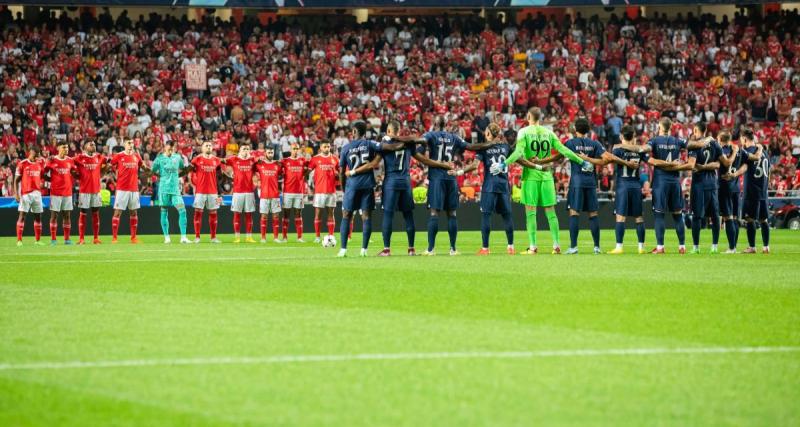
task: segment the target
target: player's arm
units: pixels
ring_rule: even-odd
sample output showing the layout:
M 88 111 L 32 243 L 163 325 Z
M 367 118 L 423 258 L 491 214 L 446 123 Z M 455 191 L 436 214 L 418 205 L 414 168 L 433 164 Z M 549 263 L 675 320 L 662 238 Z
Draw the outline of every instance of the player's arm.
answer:
M 667 170 L 675 172 L 695 170 L 696 164 L 696 158 L 692 157 L 688 157 L 686 163 L 679 164 L 679 165 L 666 168 Z
M 406 146 L 406 144 L 401 142 L 387 142 L 385 141 L 378 144 L 379 146 L 380 151 L 398 151 Z M 392 140 L 391 138 L 390 141 Z
M 672 169 L 681 165 L 680 161 L 666 161 L 655 158 L 651 156 L 647 161 L 650 165 L 654 167 L 671 171 Z
M 687 150 L 693 150 L 705 148 L 709 145 L 713 138 L 709 137 L 705 137 L 697 140 L 691 140 L 687 142 Z
M 729 167 L 733 164 L 738 154 L 738 146 L 732 144 L 732 150 L 730 156 L 725 156 L 724 152 L 720 155 L 718 160 L 723 167 Z
M 533 158 L 528 162 L 530 162 L 537 165 L 544 165 L 556 162 L 561 160 L 565 157 L 560 153 L 556 153 L 542 159 Z
M 396 142 L 407 144 L 423 144 L 427 142 L 425 138 L 421 136 L 394 136 L 390 138 Z
M 571 161 L 578 164 L 582 164 L 586 161 L 583 159 L 574 152 L 565 146 L 558 138 L 555 134 L 551 132 L 549 136 L 549 139 L 552 146 L 556 151 L 564 156 Z
M 437 168 L 442 169 L 449 170 L 453 169 L 451 165 L 447 163 L 433 160 L 426 156 L 420 153 L 414 153 L 413 158 L 419 162 L 429 167 Z
M 465 150 L 474 151 L 479 151 L 484 150 L 496 144 L 495 142 L 491 142 L 487 141 L 482 143 L 477 143 L 465 144 Z
M 598 158 L 594 158 L 587 156 L 583 154 L 578 154 L 580 158 L 596 166 L 602 166 L 610 162 L 610 160 L 607 160 L 606 153 L 604 153 L 602 157 Z
M 612 147 L 612 150 L 617 148 L 636 153 L 642 154 L 651 152 L 653 147 L 648 144 L 642 145 L 619 144 L 617 144 Z
M 720 162 L 710 162 L 703 165 L 696 164 L 695 169 L 693 170 L 700 171 L 709 171 L 719 169 L 720 165 Z
M 471 162 L 462 169 L 452 169 L 447 171 L 448 175 L 455 176 L 461 176 L 472 171 L 477 170 L 480 162 L 476 159 L 472 159 L 474 160 Z
M 523 134 L 520 132 L 515 144 L 514 150 L 509 156 L 504 163 L 507 165 L 515 163 L 519 159 L 524 159 L 525 143 Z
M 752 161 L 759 161 L 762 155 L 763 149 L 763 145 L 759 144 L 757 144 L 757 148 L 755 153 L 750 153 L 745 151 L 745 153 L 747 160 Z
M 629 161 L 619 157 L 610 152 L 606 151 L 602 156 L 608 160 L 605 164 L 612 163 L 618 164 L 627 167 L 631 169 L 637 169 L 639 166 L 639 160 L 633 160 Z
M 733 174 L 727 173 L 722 176 L 722 178 L 728 181 L 734 180 L 735 179 L 744 174 L 748 169 L 748 167 L 746 163 L 742 163 L 742 164 Z

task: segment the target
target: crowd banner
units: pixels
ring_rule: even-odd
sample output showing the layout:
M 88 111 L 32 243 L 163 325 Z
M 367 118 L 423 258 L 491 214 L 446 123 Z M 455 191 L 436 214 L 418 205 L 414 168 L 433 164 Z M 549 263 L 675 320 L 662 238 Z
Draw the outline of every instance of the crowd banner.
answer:
M 185 72 L 186 88 L 189 90 L 198 90 L 203 91 L 207 90 L 207 70 L 205 64 L 196 64 L 190 63 L 185 65 Z

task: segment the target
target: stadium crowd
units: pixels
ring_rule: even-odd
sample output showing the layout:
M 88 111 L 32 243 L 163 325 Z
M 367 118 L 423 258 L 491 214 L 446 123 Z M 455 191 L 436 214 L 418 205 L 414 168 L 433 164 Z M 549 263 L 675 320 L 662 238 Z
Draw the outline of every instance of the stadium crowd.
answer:
M 406 134 L 429 131 L 436 115 L 445 115 L 449 129 L 479 143 L 488 124 L 498 122 L 512 140 L 515 130 L 525 125 L 525 110 L 536 105 L 545 111 L 545 122 L 565 141 L 572 135 L 569 126 L 578 115 L 591 119 L 594 137 L 608 147 L 619 140 L 621 127 L 631 123 L 642 143 L 655 135 L 658 119 L 665 115 L 674 119 L 673 134 L 687 138 L 693 122 L 704 121 L 712 134 L 728 129 L 736 141 L 743 124 L 753 125 L 758 140 L 768 145 L 774 168 L 770 187 L 780 195 L 800 188 L 800 35 L 797 10 L 757 17 L 678 16 L 675 20 L 656 15 L 646 19 L 567 16 L 563 23 L 543 16 L 528 16 L 518 25 L 463 15 L 395 19 L 372 17 L 367 23 L 334 28 L 304 26 L 281 19 L 263 25 L 252 17 L 238 24 L 208 17 L 200 23 L 154 14 L 132 20 L 125 12 L 114 20 L 109 14 L 51 17 L 34 24 L 13 16 L 6 10 L 0 13 L 0 106 L 0 179 L 3 196 L 13 196 L 12 174 L 26 147 L 38 145 L 44 154 L 55 154 L 57 141 L 67 139 L 71 156 L 80 152 L 83 141 L 92 140 L 105 155 L 122 150 L 122 140 L 132 139 L 146 162 L 151 162 L 168 139 L 189 159 L 198 154 L 201 141 L 211 141 L 218 156 L 235 155 L 242 140 L 251 142 L 257 154 L 270 144 L 279 155 L 287 156 L 294 142 L 311 156 L 323 140 L 332 141 L 335 153 L 347 142 L 349 122 L 364 120 L 370 125 L 369 136 L 378 138 L 392 118 L 400 121 Z M 208 78 L 206 91 L 186 90 L 183 68 L 190 63 L 206 64 Z M 480 195 L 481 169 L 459 178 L 463 200 Z M 613 194 L 613 166 L 608 164 L 599 175 L 598 190 Z M 570 169 L 565 161 L 555 169 L 559 194 L 566 194 Z M 415 163 L 411 172 L 413 187 L 425 187 L 424 166 Z M 221 173 L 220 191 L 230 193 L 232 180 Z M 114 174 L 105 175 L 103 187 L 114 192 Z M 143 194 L 152 193 L 152 181 L 142 182 Z M 512 167 L 512 182 L 518 183 L 521 169 Z M 186 194 L 193 193 L 191 182 L 184 183 Z M 651 175 L 643 163 L 642 181 Z

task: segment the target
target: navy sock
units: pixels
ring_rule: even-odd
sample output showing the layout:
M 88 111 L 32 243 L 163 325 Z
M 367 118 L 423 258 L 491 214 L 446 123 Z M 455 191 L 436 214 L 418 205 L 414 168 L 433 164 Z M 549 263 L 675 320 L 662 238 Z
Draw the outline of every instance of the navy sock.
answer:
M 600 235 L 599 218 L 596 216 L 589 216 L 589 224 L 592 237 L 595 248 L 600 246 Z
M 673 214 L 673 219 L 675 222 L 675 226 L 676 232 L 679 242 L 681 246 L 685 245 L 685 225 L 682 213 Z
M 727 219 L 725 222 L 725 230 L 729 245 L 729 249 L 731 250 L 735 249 L 736 245 L 736 228 L 735 221 L 731 219 Z
M 577 247 L 577 243 L 579 232 L 579 216 L 569 216 L 569 221 L 570 247 L 573 248 Z
M 616 243 L 621 245 L 623 242 L 625 231 L 625 223 L 624 221 L 622 222 L 616 222 L 615 225 L 615 229 Z
M 483 212 L 481 219 L 481 226 L 482 248 L 489 248 L 489 238 L 491 226 L 491 218 L 492 212 Z
M 655 212 L 655 230 L 657 245 L 662 246 L 664 245 L 665 225 L 665 213 Z
M 347 249 L 348 237 L 350 229 L 350 226 L 352 219 L 351 217 L 343 217 L 340 223 L 340 237 L 341 245 L 342 249 Z
M 769 246 L 770 232 L 769 224 L 766 222 L 762 222 L 761 225 L 761 229 L 762 241 L 764 246 Z
M 645 240 L 645 223 L 643 222 L 637 222 L 636 225 L 636 229 L 638 241 L 638 243 L 644 244 Z
M 692 224 L 691 231 L 693 244 L 696 246 L 699 245 L 700 234 L 703 218 L 694 217 L 692 220 Z
M 392 225 L 394 214 L 394 212 L 392 211 L 385 210 L 383 219 L 382 228 L 382 234 L 384 246 L 385 248 L 389 248 L 390 246 L 392 230 Z
M 510 212 L 502 215 L 505 231 L 507 238 L 508 245 L 514 245 L 514 229 L 513 218 Z
M 756 227 L 756 226 L 755 222 L 747 222 L 746 225 L 746 231 L 748 243 L 749 248 L 750 247 L 755 247 Z
M 371 218 L 363 219 L 363 225 L 362 248 L 367 250 L 372 232 Z
M 429 217 L 428 224 L 428 251 L 433 251 L 435 246 L 436 236 L 438 233 L 438 229 L 439 225 L 438 216 L 433 216 L 433 215 Z
M 453 216 L 448 216 L 448 231 L 450 243 L 450 248 L 455 251 L 456 248 L 456 244 L 458 229 L 457 223 L 457 219 L 455 215 L 451 215 Z
M 405 221 L 406 231 L 408 239 L 408 244 L 409 248 L 413 248 L 415 241 L 415 233 L 416 233 L 414 220 L 413 211 L 407 211 L 402 213 Z
M 739 220 L 738 219 L 734 219 L 735 231 L 734 245 L 736 246 L 738 243 L 739 233 L 741 228 L 741 224 Z
M 713 216 L 711 220 L 712 243 L 714 245 L 718 245 L 719 241 L 720 233 L 720 218 L 717 216 Z

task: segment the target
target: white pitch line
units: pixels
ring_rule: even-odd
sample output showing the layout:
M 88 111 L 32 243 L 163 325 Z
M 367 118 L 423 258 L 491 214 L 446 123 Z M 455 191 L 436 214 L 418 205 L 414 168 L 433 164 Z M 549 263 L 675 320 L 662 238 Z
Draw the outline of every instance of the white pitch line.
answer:
M 0 363 L 0 371 L 56 370 L 131 367 L 183 366 L 248 365 L 365 361 L 428 360 L 463 359 L 515 359 L 627 356 L 679 355 L 684 354 L 756 354 L 800 352 L 800 346 L 780 346 L 778 347 L 707 347 L 661 348 L 594 349 L 523 351 L 494 352 L 490 351 L 466 352 L 391 353 L 342 354 L 338 355 L 285 355 L 254 357 L 217 357 L 162 359 L 148 359 L 93 361 L 41 362 L 21 363 Z

